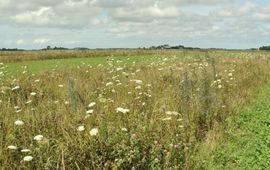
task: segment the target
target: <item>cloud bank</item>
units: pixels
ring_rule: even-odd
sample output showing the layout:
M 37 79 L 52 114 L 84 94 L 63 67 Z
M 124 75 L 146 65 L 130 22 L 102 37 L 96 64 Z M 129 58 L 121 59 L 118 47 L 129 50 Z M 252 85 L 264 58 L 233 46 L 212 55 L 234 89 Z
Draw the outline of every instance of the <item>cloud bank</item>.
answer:
M 56 1 L 52 0 L 27 0 L 20 2 L 13 0 L 0 0 L 0 27 L 1 31 L 0 36 L 0 47 L 40 48 L 46 45 L 71 46 L 81 46 L 94 48 L 99 47 L 134 47 L 154 45 L 164 43 L 189 45 L 193 46 L 208 47 L 245 48 L 254 47 L 267 43 L 267 37 L 270 33 L 270 3 L 265 0 L 252 1 L 234 0 L 142 0 L 60 0 Z

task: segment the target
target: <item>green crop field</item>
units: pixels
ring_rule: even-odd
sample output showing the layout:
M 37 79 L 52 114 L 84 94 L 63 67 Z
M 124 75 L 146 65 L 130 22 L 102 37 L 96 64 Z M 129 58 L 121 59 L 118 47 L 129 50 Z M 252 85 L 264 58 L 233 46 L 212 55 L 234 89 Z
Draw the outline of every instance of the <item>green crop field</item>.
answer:
M 241 52 L 227 52 L 221 51 L 207 52 L 209 51 L 203 52 L 188 52 L 190 51 L 184 52 L 180 51 L 180 52 L 171 51 L 166 53 L 158 51 L 157 50 L 155 54 L 152 50 L 150 55 L 148 51 L 132 54 L 133 53 L 115 51 L 117 52 L 104 52 L 102 51 L 92 54 L 92 52 L 84 52 L 87 54 L 82 55 L 81 52 L 78 52 L 78 57 L 73 51 L 72 55 L 67 51 L 63 51 L 60 56 L 58 52 L 51 51 L 47 52 L 40 52 L 43 57 L 39 59 L 38 52 L 4 52 L 0 53 L 0 61 L 5 62 L 7 67 L 7 71 L 14 74 L 19 74 L 23 71 L 25 66 L 29 72 L 34 73 L 40 72 L 53 69 L 64 69 L 68 67 L 74 67 L 79 66 L 85 64 L 96 65 L 106 63 L 107 59 L 113 56 L 114 59 L 121 60 L 128 62 L 134 62 L 141 61 L 143 62 L 148 59 L 155 58 L 165 58 L 168 56 L 172 57 L 173 56 L 180 58 L 203 57 L 208 56 L 235 56 Z M 99 56 L 106 54 L 108 56 Z M 121 56 L 121 54 L 125 54 L 125 56 Z M 72 58 L 75 54 L 76 57 Z M 98 56 L 93 56 L 95 54 Z
M 262 52 L 242 51 L 181 50 L 97 51 L 43 51 L 21 52 L 0 52 L 0 169 L 267 169 L 269 165 L 269 143 L 270 139 L 269 128 L 270 54 Z

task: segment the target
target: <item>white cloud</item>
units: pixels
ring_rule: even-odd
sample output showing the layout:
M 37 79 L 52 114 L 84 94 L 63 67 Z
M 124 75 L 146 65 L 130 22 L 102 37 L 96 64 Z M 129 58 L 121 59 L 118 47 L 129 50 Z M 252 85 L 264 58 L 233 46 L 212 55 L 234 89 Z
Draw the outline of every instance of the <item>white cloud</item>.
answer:
M 54 13 L 52 8 L 50 7 L 41 7 L 39 10 L 35 11 L 29 11 L 18 14 L 11 18 L 16 22 L 21 24 L 25 24 L 42 25 L 46 25 L 50 23 L 53 19 L 55 14 Z
M 270 6 L 262 7 L 257 1 L 251 0 L 247 1 L 239 0 L 140 0 L 37 0 L 27 0 L 21 3 L 16 0 L 0 0 L 0 30 L 3 25 L 14 28 L 13 30 L 21 30 L 12 32 L 5 28 L 2 32 L 6 32 L 12 35 L 0 33 L 1 38 L 6 40 L 11 39 L 15 45 L 17 37 L 24 39 L 23 44 L 39 45 L 53 42 L 57 45 L 66 44 L 74 44 L 84 46 L 81 44 L 92 41 L 102 45 L 106 39 L 112 44 L 118 44 L 118 39 L 129 41 L 133 38 L 139 43 L 139 40 L 146 41 L 156 38 L 170 40 L 187 40 L 195 39 L 200 40 L 209 39 L 209 41 L 224 40 L 228 41 L 233 38 L 237 37 L 240 41 L 245 37 L 259 37 L 269 31 L 270 23 Z
M 10 0 L 0 0 L 0 9 L 3 8 L 5 8 L 9 6 L 10 4 Z
M 267 6 L 255 13 L 254 18 L 259 21 L 266 22 L 266 21 L 270 21 L 270 5 L 268 6 Z
M 250 14 L 256 10 L 256 4 L 255 4 L 251 2 L 246 2 L 246 3 L 240 6 L 231 6 L 231 4 L 228 6 L 224 8 L 224 7 L 215 10 L 214 13 L 216 15 L 219 17 L 239 17 Z
M 16 43 L 17 45 L 21 45 L 25 43 L 26 42 L 22 39 L 20 39 L 16 41 Z
M 32 43 L 37 44 L 45 44 L 49 42 L 50 40 L 51 39 L 43 38 L 39 38 L 32 41 L 34 42 Z

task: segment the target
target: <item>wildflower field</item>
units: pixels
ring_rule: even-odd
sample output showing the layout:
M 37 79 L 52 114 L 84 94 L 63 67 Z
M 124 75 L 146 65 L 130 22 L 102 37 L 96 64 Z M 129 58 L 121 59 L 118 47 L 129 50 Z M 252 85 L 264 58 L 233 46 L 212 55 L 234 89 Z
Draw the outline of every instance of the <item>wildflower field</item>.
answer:
M 0 168 L 5 169 L 167 169 L 193 169 L 200 167 L 198 159 L 203 159 L 200 148 L 204 143 L 214 144 L 219 130 L 223 128 L 227 119 L 235 115 L 240 108 L 251 100 L 257 89 L 270 80 L 270 54 L 261 52 L 231 51 L 206 51 L 202 52 L 178 51 L 171 51 L 165 52 L 161 51 L 132 51 L 118 52 L 114 54 L 105 52 L 97 55 L 87 52 L 65 52 L 61 55 L 55 52 L 26 52 L 0 53 Z

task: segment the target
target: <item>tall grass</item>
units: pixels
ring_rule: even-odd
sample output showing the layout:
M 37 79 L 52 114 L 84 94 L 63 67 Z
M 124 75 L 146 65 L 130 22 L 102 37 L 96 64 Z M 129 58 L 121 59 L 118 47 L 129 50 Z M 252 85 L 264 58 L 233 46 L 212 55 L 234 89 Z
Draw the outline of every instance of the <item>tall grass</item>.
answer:
M 184 55 L 182 56 L 193 54 L 203 55 L 205 54 L 212 53 L 212 52 L 208 50 L 162 50 L 140 49 L 114 49 L 108 50 L 110 49 L 103 49 L 105 50 L 99 49 L 101 50 L 55 50 L 33 51 L 0 51 L 0 62 L 9 63 L 13 62 L 17 62 L 31 60 L 37 60 L 54 59 L 77 58 L 101 57 L 114 56 L 128 56 L 149 55 Z M 234 51 L 228 52 L 220 50 L 221 51 L 214 51 L 213 53 L 228 54 L 241 53 L 238 51 Z
M 112 58 L 108 58 L 108 62 L 96 67 L 85 65 L 72 69 L 63 71 L 51 70 L 39 75 L 25 74 L 15 78 L 9 78 L 8 73 L 4 73 L 5 65 L 1 66 L 3 71 L 1 82 L 0 105 L 1 109 L 0 120 L 1 125 L 0 132 L 0 164 L 3 169 L 129 169 L 178 169 L 190 167 L 190 159 L 193 154 L 196 143 L 204 140 L 208 131 L 215 127 L 215 124 L 222 124 L 226 117 L 233 113 L 238 106 L 247 101 L 252 91 L 257 87 L 269 79 L 270 74 L 269 57 L 264 55 L 258 57 L 247 55 L 236 57 L 212 57 L 188 59 L 179 59 L 169 56 L 165 58 L 136 63 L 127 63 L 120 60 L 116 61 Z M 29 154 L 34 160 L 27 162 L 22 159 Z M 42 140 L 34 140 L 35 135 L 43 135 Z M 17 120 L 24 121 L 23 125 L 13 124 Z M 31 149 L 26 153 L 20 151 L 24 148 Z M 10 144 L 18 148 L 9 149 Z

